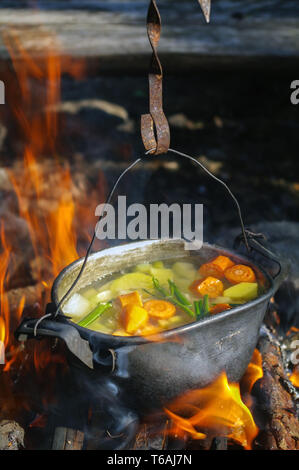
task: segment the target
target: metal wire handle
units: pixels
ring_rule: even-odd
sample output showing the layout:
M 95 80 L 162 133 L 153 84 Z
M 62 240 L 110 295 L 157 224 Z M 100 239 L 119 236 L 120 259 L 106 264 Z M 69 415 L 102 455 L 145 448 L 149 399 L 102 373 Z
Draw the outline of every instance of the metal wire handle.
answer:
M 226 183 L 211 172 L 200 162 L 196 158 L 173 149 L 169 149 L 170 152 L 188 159 L 195 163 L 209 175 L 213 179 L 223 186 L 233 200 L 237 210 L 240 222 L 242 234 L 242 238 L 249 254 L 250 248 L 247 237 L 247 232 L 244 225 L 241 209 L 238 201 Z M 96 229 L 95 229 L 90 243 L 88 247 L 81 267 L 77 276 L 67 291 L 60 300 L 58 304 L 55 312 L 48 313 L 40 318 L 36 323 L 34 329 L 34 336 L 36 336 L 38 327 L 43 320 L 50 317 L 55 318 L 59 315 L 64 315 L 60 311 L 61 307 L 73 290 L 82 275 L 86 265 L 94 243 L 96 236 Z M 100 222 L 105 212 L 105 208 L 111 201 L 120 182 L 125 175 L 147 156 L 151 153 L 153 149 L 149 149 L 143 156 L 138 158 L 123 171 L 117 179 L 112 188 L 104 205 L 101 213 L 98 219 Z

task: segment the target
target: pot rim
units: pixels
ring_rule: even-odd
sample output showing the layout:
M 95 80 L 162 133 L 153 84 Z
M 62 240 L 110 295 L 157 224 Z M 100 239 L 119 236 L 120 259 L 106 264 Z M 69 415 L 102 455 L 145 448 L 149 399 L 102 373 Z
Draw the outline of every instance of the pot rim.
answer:
M 260 270 L 267 280 L 269 281 L 270 285 L 266 293 L 257 298 L 239 306 L 200 320 L 168 330 L 158 333 L 146 336 L 120 336 L 98 332 L 81 326 L 68 319 L 65 321 L 87 336 L 92 335 L 105 342 L 116 342 L 125 345 L 144 344 L 152 342 L 159 338 L 160 342 L 173 336 L 179 335 L 202 326 L 205 326 L 222 320 L 228 317 L 237 315 L 253 307 L 258 306 L 271 298 L 275 291 L 274 282 L 272 278 L 267 271 L 249 258 L 230 249 L 224 248 L 214 244 L 203 243 L 202 247 L 213 249 L 234 257 L 238 257 Z M 170 239 L 168 240 L 146 240 L 135 242 L 127 243 L 95 252 L 90 255 L 90 258 L 96 259 L 108 254 L 111 255 L 118 253 L 119 251 L 129 247 L 136 248 L 140 245 L 144 246 L 164 242 L 185 242 L 181 239 Z M 65 267 L 55 279 L 52 286 L 51 295 L 52 300 L 57 306 L 57 288 L 61 280 L 71 267 L 84 262 L 84 256 L 74 261 Z

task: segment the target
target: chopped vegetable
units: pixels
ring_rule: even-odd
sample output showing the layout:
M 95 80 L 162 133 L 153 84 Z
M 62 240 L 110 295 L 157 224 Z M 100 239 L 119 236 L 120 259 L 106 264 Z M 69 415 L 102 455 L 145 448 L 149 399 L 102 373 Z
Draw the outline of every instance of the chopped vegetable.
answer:
M 199 273 L 204 277 L 212 276 L 213 277 L 219 278 L 223 278 L 226 269 L 234 265 L 233 261 L 229 258 L 221 255 L 216 258 L 208 263 L 203 264 L 199 269 Z
M 151 273 L 154 278 L 158 280 L 159 283 L 163 286 L 167 286 L 169 278 L 171 280 L 173 280 L 173 272 L 171 269 L 161 268 L 151 268 Z
M 111 282 L 111 286 L 110 287 L 112 291 L 117 292 L 134 290 L 141 289 L 149 289 L 152 285 L 152 278 L 148 275 L 143 273 L 137 272 L 125 274 Z
M 169 285 L 170 287 L 170 291 L 176 298 L 180 303 L 186 306 L 191 306 L 191 304 L 189 300 L 182 294 L 174 282 L 170 280 L 168 280 Z
M 233 284 L 237 284 L 241 282 L 255 282 L 256 279 L 254 271 L 249 266 L 243 265 L 239 264 L 241 265 L 235 265 L 229 268 L 225 271 L 225 276 L 228 281 Z
M 229 257 L 220 255 L 199 267 L 197 256 L 189 257 L 183 256 L 174 260 L 155 260 L 154 256 L 150 263 L 144 263 L 133 266 L 129 269 L 98 280 L 93 284 L 87 286 L 69 299 L 63 309 L 64 313 L 71 316 L 77 324 L 107 334 L 113 334 L 117 336 L 128 336 L 135 335 L 146 336 L 158 334 L 162 331 L 190 323 L 227 310 L 256 298 L 262 291 L 263 279 L 248 266 L 244 265 L 236 265 Z
M 150 263 L 142 263 L 144 264 L 140 264 L 136 265 L 135 270 L 135 271 L 150 274 L 152 266 Z
M 132 304 L 141 306 L 143 305 L 141 297 L 138 291 L 136 291 L 123 295 L 119 296 L 118 299 L 122 308 L 123 308 L 129 304 Z
M 191 284 L 190 289 L 198 294 L 203 295 L 201 296 L 207 295 L 212 298 L 215 298 L 223 294 L 223 283 L 218 279 L 210 276 L 203 280 L 195 281 L 195 282 Z
M 161 261 L 157 261 L 153 262 L 152 266 L 155 268 L 163 269 L 164 267 L 164 263 Z
M 106 290 L 97 294 L 96 298 L 98 302 L 107 302 L 113 299 L 114 295 L 112 291 L 110 290 Z
M 87 327 L 93 323 L 93 322 L 99 318 L 99 316 L 103 314 L 107 309 L 112 307 L 112 303 L 104 303 L 100 304 L 94 309 L 84 318 L 78 323 L 78 325 L 83 327 Z
M 197 318 L 198 319 L 200 319 L 207 315 L 209 312 L 209 300 L 208 295 L 205 295 L 203 299 L 199 300 L 194 302 L 194 307 Z
M 136 333 L 141 327 L 145 326 L 148 320 L 148 313 L 146 309 L 137 305 L 132 304 L 128 304 L 125 308 L 123 317 L 124 321 L 124 326 L 127 333 L 132 334 Z
M 153 278 L 153 284 L 158 294 L 165 298 L 166 297 L 167 298 L 173 303 L 178 306 L 183 310 L 189 315 L 193 317 L 195 317 L 196 316 L 194 312 L 189 306 L 190 304 L 185 301 L 185 303 L 180 302 L 177 297 L 176 297 L 174 288 L 176 288 L 176 292 L 178 292 L 178 289 L 176 285 L 172 282 L 170 282 L 170 289 L 169 296 L 167 293 L 165 289 L 161 287 L 157 279 Z
M 176 275 L 183 278 L 187 279 L 191 281 L 191 280 L 195 279 L 196 275 L 196 269 L 195 269 L 193 264 L 192 263 L 184 262 L 177 262 L 173 264 L 172 268 L 175 274 Z
M 166 291 L 163 287 L 161 287 L 159 282 L 158 279 L 157 279 L 153 277 L 152 280 L 153 286 L 157 292 L 159 294 L 163 296 L 163 297 L 167 297 L 168 295 Z
M 175 306 L 171 303 L 167 301 L 154 299 L 155 300 L 149 300 L 144 303 L 144 307 L 148 313 L 151 317 L 162 318 L 169 318 L 173 316 L 175 314 L 176 310 Z
M 232 308 L 229 304 L 223 303 L 224 304 L 218 303 L 220 304 L 215 305 L 210 308 L 210 313 L 213 315 L 221 312 L 224 311 L 228 310 Z
M 201 313 L 201 308 L 200 308 L 202 304 L 202 301 L 195 300 L 197 301 L 194 301 L 194 307 L 195 313 L 197 318 L 200 317 Z M 199 303 L 201 302 L 201 304 Z
M 93 288 L 89 288 L 88 290 L 84 291 L 84 293 L 82 294 L 86 299 L 90 301 L 91 299 L 91 301 L 95 298 L 97 297 L 98 293 L 98 291 L 97 290 Z
M 64 313 L 67 314 L 71 315 L 72 317 L 79 318 L 85 315 L 91 308 L 90 302 L 84 297 L 78 293 L 74 293 L 66 303 L 63 308 Z
M 252 300 L 256 298 L 258 294 L 258 285 L 257 283 L 247 282 L 242 282 L 238 284 L 229 288 L 224 291 L 224 295 L 230 297 L 233 301 L 240 300 L 247 301 Z
M 158 326 L 148 325 L 141 330 L 140 335 L 143 336 L 147 336 L 159 333 L 160 332 L 160 328 Z
M 213 300 L 212 304 L 231 304 L 231 300 L 233 300 L 229 297 L 219 296 L 220 297 L 213 298 Z
M 203 313 L 204 315 L 208 313 L 209 311 L 209 297 L 206 293 L 206 295 L 204 295 L 203 302 Z
M 182 321 L 181 317 L 178 315 L 174 315 L 174 316 L 168 319 L 160 319 L 158 320 L 158 324 L 163 328 L 168 328 L 172 326 L 180 324 Z
M 177 286 L 180 290 L 184 292 L 188 292 L 190 283 L 190 279 L 185 278 L 181 278 L 176 276 L 174 277 L 174 281 Z

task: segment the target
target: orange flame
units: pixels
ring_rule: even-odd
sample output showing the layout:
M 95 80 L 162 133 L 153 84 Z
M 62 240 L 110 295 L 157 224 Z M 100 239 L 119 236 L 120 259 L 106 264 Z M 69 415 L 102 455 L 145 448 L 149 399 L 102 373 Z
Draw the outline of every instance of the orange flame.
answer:
M 2 361 L 6 347 L 11 346 L 10 351 L 11 357 L 14 347 L 10 343 L 10 332 L 12 319 L 10 313 L 10 308 L 8 299 L 5 293 L 5 287 L 9 279 L 9 265 L 11 258 L 12 249 L 5 237 L 5 233 L 2 225 L 1 230 L 1 241 L 2 251 L 0 255 L 0 300 L 1 298 L 0 307 L 0 345 L 1 349 L 0 353 Z M 18 306 L 15 317 L 13 319 L 14 323 L 20 319 L 24 307 L 25 299 L 26 298 L 22 297 Z M 13 360 L 12 358 L 5 366 L 2 371 L 8 370 Z
M 289 378 L 289 379 L 294 386 L 298 388 L 299 388 L 299 367 L 295 368 Z
M 251 393 L 253 386 L 256 382 L 258 380 L 263 377 L 262 358 L 261 353 L 256 349 L 255 349 L 250 363 L 242 379 L 242 385 L 246 391 L 246 393 Z
M 286 336 L 288 336 L 292 334 L 293 333 L 299 332 L 299 328 L 298 328 L 294 326 L 290 327 L 290 328 L 286 334 Z
M 56 151 L 56 144 L 58 132 L 58 122 L 55 107 L 60 99 L 60 85 L 61 65 L 57 47 L 50 46 L 44 52 L 44 56 L 35 61 L 22 46 L 18 31 L 9 31 L 4 34 L 4 41 L 10 53 L 15 74 L 12 78 L 12 98 L 9 102 L 19 125 L 19 129 L 25 143 L 24 148 L 23 161 L 10 169 L 8 173 L 17 198 L 19 214 L 26 222 L 35 258 L 32 261 L 35 282 L 41 282 L 45 289 L 41 294 L 41 309 L 47 300 L 52 280 L 64 266 L 79 258 L 76 247 L 77 241 L 73 224 L 75 215 L 75 205 L 72 192 L 73 186 L 70 169 L 67 165 L 60 164 Z M 9 344 L 10 356 L 19 349 L 10 340 L 9 334 L 16 326 L 16 322 L 21 316 L 26 300 L 22 298 L 16 312 L 11 312 L 7 296 L 3 295 L 9 278 L 8 266 L 14 257 L 14 247 L 9 246 L 5 238 L 5 233 L 2 227 L 1 236 L 2 253 L 0 255 L 0 293 L 1 297 L 0 318 L 0 338 L 4 337 L 5 348 Z M 72 67 L 72 61 L 66 61 L 70 67 L 70 72 L 76 75 L 82 75 L 83 67 Z M 90 210 L 90 205 L 83 208 L 79 207 L 82 220 L 86 219 L 86 212 Z M 2 370 L 7 371 L 14 360 L 13 356 Z M 46 362 L 46 351 L 39 359 L 44 366 Z M 35 354 L 35 364 L 38 368 L 39 354 Z M 51 353 L 49 352 L 47 361 L 51 362 Z M 52 160 L 45 160 L 50 155 Z
M 250 411 L 241 398 L 239 384 L 228 382 L 226 374 L 222 373 L 212 384 L 204 388 L 190 391 L 172 403 L 165 411 L 168 416 L 172 419 L 173 425 L 170 432 L 180 436 L 187 432 L 194 439 L 204 439 L 207 435 L 212 436 L 220 435 L 225 436 L 240 444 L 246 449 L 251 449 L 252 443 L 258 433 L 258 429 Z
M 14 111 L 19 121 L 27 143 L 24 151 L 23 170 L 19 178 L 11 173 L 11 180 L 18 198 L 20 214 L 27 222 L 35 254 L 39 260 L 50 259 L 52 266 L 52 275 L 57 275 L 61 268 L 78 257 L 76 246 L 76 239 L 73 228 L 74 208 L 74 203 L 71 192 L 72 183 L 69 168 L 64 168 L 58 163 L 55 151 L 57 132 L 57 114 L 54 109 L 60 98 L 60 80 L 61 70 L 60 61 L 57 51 L 51 48 L 45 51 L 45 56 L 37 65 L 21 46 L 18 36 L 14 31 L 5 36 L 7 46 L 11 55 L 21 91 L 21 102 L 14 105 Z M 54 155 L 55 160 L 47 172 L 40 163 L 48 150 Z M 44 85 L 44 92 L 40 91 L 38 98 L 32 91 L 32 79 L 39 85 Z M 41 109 L 46 110 L 41 115 Z M 37 104 L 33 101 L 37 98 Z
M 8 270 L 10 258 L 11 248 L 6 241 L 3 226 L 1 228 L 1 240 L 2 252 L 0 255 L 0 296 L 1 300 L 0 307 L 0 332 L 1 340 L 5 348 L 7 347 L 9 338 L 8 331 L 9 333 L 10 320 L 8 300 L 4 294 L 5 290 L 5 285 L 7 281 L 8 275 Z
M 6 332 L 4 318 L 0 317 L 0 364 L 1 364 L 3 360 L 4 363 L 4 354 L 5 348 L 4 344 L 5 340 L 5 330 Z

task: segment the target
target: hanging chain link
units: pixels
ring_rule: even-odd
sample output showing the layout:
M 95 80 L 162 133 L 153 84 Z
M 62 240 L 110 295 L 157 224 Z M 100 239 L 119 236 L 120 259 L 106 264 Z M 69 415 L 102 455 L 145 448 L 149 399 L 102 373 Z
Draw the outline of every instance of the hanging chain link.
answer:
M 170 144 L 170 132 L 168 122 L 163 111 L 162 86 L 163 73 L 161 64 L 157 54 L 157 49 L 160 38 L 161 28 L 161 17 L 155 0 L 151 0 L 148 11 L 147 20 L 147 27 L 148 37 L 153 51 L 150 65 L 149 78 L 149 114 L 145 114 L 141 116 L 141 133 L 143 142 L 146 150 L 155 155 L 158 155 L 167 152 Z

